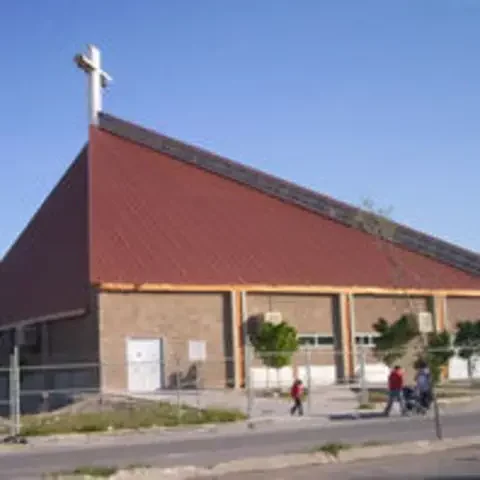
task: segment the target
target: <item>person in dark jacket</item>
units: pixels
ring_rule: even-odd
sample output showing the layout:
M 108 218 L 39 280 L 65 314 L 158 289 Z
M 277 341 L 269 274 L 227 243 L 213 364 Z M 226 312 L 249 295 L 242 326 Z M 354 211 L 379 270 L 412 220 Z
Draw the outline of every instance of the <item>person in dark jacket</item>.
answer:
M 291 415 L 293 415 L 298 411 L 299 416 L 303 416 L 303 405 L 302 401 L 303 389 L 303 384 L 301 380 L 297 379 L 292 385 L 290 394 L 293 401 L 293 405 L 290 411 Z
M 416 382 L 416 388 L 420 403 L 423 409 L 428 410 L 432 402 L 432 382 L 431 373 L 426 362 L 422 360 L 418 363 L 417 368 L 417 373 L 415 378 Z

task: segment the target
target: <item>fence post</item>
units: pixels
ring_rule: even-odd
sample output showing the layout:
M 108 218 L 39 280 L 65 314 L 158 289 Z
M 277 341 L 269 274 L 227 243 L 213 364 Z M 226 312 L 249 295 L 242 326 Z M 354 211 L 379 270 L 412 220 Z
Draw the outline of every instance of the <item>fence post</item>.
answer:
M 311 376 L 311 350 L 309 346 L 307 346 L 305 350 L 305 354 L 307 381 L 307 410 L 309 415 L 313 414 L 312 413 L 312 392 L 311 385 L 312 387 Z
M 430 384 L 432 399 L 434 414 L 435 432 L 438 440 L 443 440 L 443 430 L 440 416 L 440 412 L 436 392 L 435 384 L 435 380 L 432 376 Z M 422 333 L 423 350 L 424 358 L 428 359 L 429 348 L 428 339 L 428 333 Z M 430 374 L 432 373 L 430 369 Z
M 18 345 L 14 345 L 13 352 L 10 358 L 10 373 L 9 377 L 10 403 L 11 437 L 17 437 L 20 433 L 21 428 L 20 421 L 20 398 L 21 394 L 20 389 L 19 355 L 19 350 Z
M 251 376 L 252 356 L 252 351 L 250 343 L 245 343 L 245 383 L 247 392 L 247 416 L 250 420 L 252 416 L 253 404 L 253 389 Z
M 180 393 L 181 385 L 180 359 L 176 356 L 175 380 L 176 390 L 176 399 L 177 421 L 180 426 L 181 420 L 181 397 Z
M 9 406 L 10 428 L 10 436 L 13 437 L 15 436 L 15 404 L 16 406 L 15 397 L 15 383 L 14 373 L 15 375 L 14 368 L 14 355 L 13 352 L 10 356 L 9 367 L 9 381 L 8 385 L 9 393 Z
M 366 378 L 366 350 L 365 345 L 361 344 L 360 347 L 359 371 L 360 379 L 360 404 L 368 404 L 368 388 Z

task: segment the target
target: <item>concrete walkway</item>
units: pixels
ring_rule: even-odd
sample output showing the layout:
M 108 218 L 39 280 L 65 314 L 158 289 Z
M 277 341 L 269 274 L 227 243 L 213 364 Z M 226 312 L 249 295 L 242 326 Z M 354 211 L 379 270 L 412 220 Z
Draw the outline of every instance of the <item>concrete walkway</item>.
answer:
M 127 394 L 131 397 L 182 404 L 198 408 L 218 407 L 223 408 L 237 409 L 247 414 L 249 410 L 249 398 L 245 391 L 225 390 L 205 390 L 193 391 L 183 390 L 178 392 L 174 391 L 164 391 L 153 394 Z M 349 385 L 343 386 L 331 386 L 315 389 L 305 401 L 305 414 L 320 416 L 355 410 L 358 405 L 358 396 L 351 389 Z M 251 399 L 251 409 L 250 414 L 252 418 L 271 416 L 280 416 L 288 414 L 290 406 L 290 399 L 283 397 L 260 397 L 257 392 Z M 119 395 L 126 393 L 117 391 L 111 393 Z
M 480 450 L 477 446 L 444 452 L 438 452 L 416 456 L 414 461 L 408 456 L 380 459 L 365 462 L 346 464 L 316 465 L 282 469 L 268 472 L 245 472 L 229 474 L 221 477 L 222 480 L 329 480 L 368 480 L 373 479 L 406 480 L 451 480 L 461 478 L 478 478 L 480 470 Z M 204 480 L 215 480 L 219 477 L 204 477 Z

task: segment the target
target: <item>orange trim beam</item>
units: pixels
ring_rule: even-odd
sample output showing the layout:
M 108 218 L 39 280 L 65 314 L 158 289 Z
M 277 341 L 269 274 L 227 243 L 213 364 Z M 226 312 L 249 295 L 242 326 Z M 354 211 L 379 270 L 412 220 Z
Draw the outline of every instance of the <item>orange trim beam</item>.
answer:
M 244 384 L 245 374 L 244 361 L 243 318 L 241 294 L 238 290 L 232 291 L 235 316 L 233 324 L 233 328 L 235 329 L 235 333 L 233 336 L 235 340 L 234 347 L 235 375 L 235 388 L 239 388 Z
M 435 296 L 431 299 L 433 300 L 433 304 L 434 326 L 436 331 L 439 332 L 446 330 L 448 330 L 446 323 L 446 296 Z M 449 365 L 447 361 L 447 364 L 441 368 L 441 373 L 444 380 L 448 379 L 449 371 Z
M 349 294 L 341 294 L 339 299 L 341 303 L 340 316 L 342 335 L 341 333 L 343 358 L 344 374 L 345 379 L 354 377 L 353 376 L 352 341 L 351 322 L 351 299 Z
M 437 331 L 441 331 L 446 328 L 445 315 L 446 315 L 445 308 L 446 307 L 445 300 L 445 296 L 441 295 L 433 296 L 433 313 L 435 321 L 435 327 Z
M 480 290 L 448 289 L 403 289 L 385 288 L 362 286 L 329 286 L 299 285 L 254 285 L 240 284 L 230 285 L 226 284 L 222 285 L 190 285 L 147 283 L 142 284 L 126 283 L 98 283 L 93 285 L 103 291 L 118 292 L 223 292 L 235 290 L 243 290 L 252 293 L 259 292 L 313 294 L 335 294 L 348 293 L 356 295 L 375 295 L 384 296 L 391 295 L 400 296 L 404 295 L 419 296 L 440 296 L 463 297 L 480 297 Z

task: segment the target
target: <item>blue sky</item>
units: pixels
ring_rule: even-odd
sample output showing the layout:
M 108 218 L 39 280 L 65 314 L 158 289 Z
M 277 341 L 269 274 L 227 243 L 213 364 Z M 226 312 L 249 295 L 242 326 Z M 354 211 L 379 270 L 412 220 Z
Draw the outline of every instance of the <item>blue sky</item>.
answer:
M 480 229 L 475 212 L 480 202 L 478 179 L 480 172 L 480 2 L 473 0 L 406 0 L 402 1 L 344 0 L 95 0 L 4 0 L 0 17 L 1 98 L 0 257 L 13 241 L 87 139 L 86 78 L 75 68 L 72 58 L 90 42 L 100 45 L 105 67 L 115 81 L 105 98 L 105 111 L 223 154 L 354 204 L 368 198 L 380 207 L 392 207 L 393 218 L 472 249 L 480 250 Z

